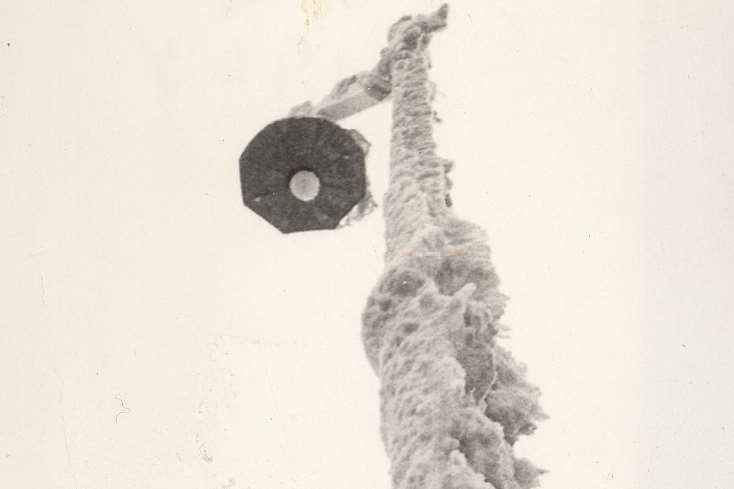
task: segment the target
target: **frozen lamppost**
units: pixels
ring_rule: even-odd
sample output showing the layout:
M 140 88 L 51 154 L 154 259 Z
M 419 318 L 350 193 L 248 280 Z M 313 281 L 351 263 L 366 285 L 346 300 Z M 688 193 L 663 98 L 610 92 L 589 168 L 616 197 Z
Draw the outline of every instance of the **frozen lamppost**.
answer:
M 447 174 L 452 163 L 436 155 L 433 134 L 432 86 L 428 78 L 427 48 L 432 35 L 446 26 L 448 10 L 445 5 L 432 14 L 402 17 L 389 29 L 388 44 L 375 68 L 340 81 L 331 93 L 317 105 L 306 103 L 294 108 L 289 117 L 266 126 L 248 145 L 239 161 L 244 204 L 285 233 L 337 227 L 371 207 L 364 166 L 368 144 L 356 131 L 341 129 L 335 121 L 388 99 L 392 101 L 390 180 L 384 200 L 386 270 L 371 293 L 363 315 L 362 338 L 369 362 L 380 379 L 380 432 L 389 460 L 393 489 L 523 489 L 536 486 L 541 471 L 526 460 L 515 456 L 514 445 L 520 436 L 534 432 L 537 421 L 546 417 L 538 404 L 539 390 L 525 380 L 525 369 L 496 340 L 507 297 L 498 290 L 499 281 L 492 264 L 485 234 L 479 227 L 456 217 L 451 207 Z

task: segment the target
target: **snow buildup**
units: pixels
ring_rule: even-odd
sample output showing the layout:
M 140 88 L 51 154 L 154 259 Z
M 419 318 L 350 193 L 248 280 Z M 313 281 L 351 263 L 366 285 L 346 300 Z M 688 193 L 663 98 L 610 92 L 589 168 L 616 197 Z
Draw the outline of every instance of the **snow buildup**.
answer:
M 432 129 L 434 118 L 426 48 L 432 34 L 446 25 L 447 8 L 443 7 L 430 16 L 404 17 L 391 28 L 387 49 L 393 101 L 390 180 L 383 208 L 386 225 L 386 270 L 370 296 L 363 317 L 362 337 L 369 361 L 380 379 L 381 434 L 391 465 L 393 489 L 523 489 L 536 486 L 540 469 L 514 455 L 513 446 L 519 435 L 530 434 L 544 415 L 538 403 L 539 390 L 525 380 L 524 367 L 495 342 L 506 299 L 498 290 L 498 278 L 493 267 L 485 234 L 479 227 L 456 217 L 450 207 L 448 173 L 450 163 L 436 155 Z

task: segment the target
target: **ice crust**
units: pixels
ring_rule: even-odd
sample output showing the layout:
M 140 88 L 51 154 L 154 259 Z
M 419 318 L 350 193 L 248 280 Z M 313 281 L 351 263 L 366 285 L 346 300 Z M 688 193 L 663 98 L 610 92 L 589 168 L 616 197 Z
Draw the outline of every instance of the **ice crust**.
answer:
M 429 64 L 427 46 L 432 34 L 446 26 L 447 8 L 443 7 L 429 16 L 403 17 L 391 28 L 388 49 L 383 51 L 383 69 L 389 71 L 393 109 L 389 184 L 382 210 L 386 224 L 386 269 L 370 296 L 363 317 L 362 337 L 368 359 L 380 380 L 381 436 L 391 463 L 393 489 L 523 489 L 537 486 L 540 469 L 514 455 L 513 445 L 520 435 L 530 434 L 545 416 L 538 403 L 539 390 L 525 380 L 525 368 L 496 342 L 506 298 L 498 289 L 499 281 L 491 261 L 487 237 L 481 228 L 457 217 L 450 206 L 448 173 L 452 163 L 436 155 L 432 127 L 436 117 L 432 108 L 433 87 L 428 78 Z

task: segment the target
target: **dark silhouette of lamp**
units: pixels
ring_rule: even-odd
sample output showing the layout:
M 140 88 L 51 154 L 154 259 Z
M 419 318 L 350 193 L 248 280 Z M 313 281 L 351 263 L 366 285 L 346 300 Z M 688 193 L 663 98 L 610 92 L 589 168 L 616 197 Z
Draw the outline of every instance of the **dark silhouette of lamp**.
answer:
M 246 147 L 240 158 L 240 174 L 242 195 L 244 204 L 284 233 L 313 230 L 334 229 L 356 204 L 365 197 L 367 182 L 365 171 L 365 153 L 353 134 L 323 117 L 289 117 L 271 123 L 261 130 Z

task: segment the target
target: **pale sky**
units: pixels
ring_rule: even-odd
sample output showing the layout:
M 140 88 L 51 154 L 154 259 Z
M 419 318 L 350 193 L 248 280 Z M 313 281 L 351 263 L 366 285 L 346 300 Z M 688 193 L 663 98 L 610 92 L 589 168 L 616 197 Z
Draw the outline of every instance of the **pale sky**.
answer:
M 240 203 L 238 155 L 258 131 L 299 103 L 325 95 L 339 78 L 374 66 L 390 24 L 405 13 L 429 12 L 440 1 L 272 0 L 40 2 L 0 0 L 0 267 L 0 487 L 59 489 L 389 489 L 388 464 L 378 433 L 378 383 L 365 358 L 360 339 L 360 313 L 382 269 L 383 225 L 379 211 L 343 230 L 282 235 Z M 452 1 L 448 29 L 434 37 L 431 50 L 442 125 L 437 127 L 438 153 L 455 161 L 453 201 L 458 214 L 487 228 L 503 290 L 511 299 L 504 321 L 512 330 L 506 345 L 529 367 L 529 379 L 541 387 L 549 419 L 516 450 L 550 471 L 542 480 L 544 489 L 727 488 L 734 486 L 732 286 L 734 271 L 734 149 L 734 4 L 727 1 Z M 366 164 L 374 192 L 380 201 L 387 183 L 389 105 L 382 105 L 341 122 L 362 132 L 373 145 Z

